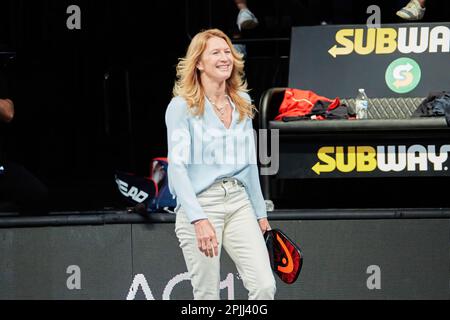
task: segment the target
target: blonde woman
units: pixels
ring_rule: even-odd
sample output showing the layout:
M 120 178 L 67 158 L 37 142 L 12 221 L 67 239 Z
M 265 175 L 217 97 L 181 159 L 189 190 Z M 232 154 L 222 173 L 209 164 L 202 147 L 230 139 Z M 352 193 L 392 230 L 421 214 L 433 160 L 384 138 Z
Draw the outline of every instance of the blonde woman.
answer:
M 259 181 L 252 122 L 255 109 L 247 92 L 243 69 L 244 65 L 241 55 L 236 52 L 229 38 L 217 28 L 199 32 L 192 40 L 185 57 L 180 59 L 177 68 L 177 78 L 173 91 L 173 98 L 168 106 L 165 119 L 167 128 L 169 165 L 168 169 L 169 185 L 172 195 L 177 198 L 175 231 L 180 243 L 193 287 L 194 299 L 220 299 L 220 262 L 221 248 L 225 249 L 234 262 L 247 290 L 249 299 L 274 299 L 276 287 L 263 235 L 270 227 Z

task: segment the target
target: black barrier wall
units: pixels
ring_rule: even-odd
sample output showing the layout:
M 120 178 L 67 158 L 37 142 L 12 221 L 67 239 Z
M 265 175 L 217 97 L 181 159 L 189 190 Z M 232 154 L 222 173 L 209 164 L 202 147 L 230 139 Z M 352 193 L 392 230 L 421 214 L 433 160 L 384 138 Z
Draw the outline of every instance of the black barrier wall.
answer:
M 117 224 L 0 229 L 0 299 L 192 299 L 192 292 L 183 258 L 173 231 L 174 223 Z M 449 241 L 450 219 L 404 219 L 323 220 L 311 220 L 271 221 L 272 226 L 280 228 L 301 246 L 305 259 L 301 275 L 295 284 L 289 286 L 277 280 L 277 299 L 450 299 L 449 281 L 450 251 Z M 221 299 L 246 299 L 246 293 L 241 280 L 229 257 L 224 253 L 221 280 Z

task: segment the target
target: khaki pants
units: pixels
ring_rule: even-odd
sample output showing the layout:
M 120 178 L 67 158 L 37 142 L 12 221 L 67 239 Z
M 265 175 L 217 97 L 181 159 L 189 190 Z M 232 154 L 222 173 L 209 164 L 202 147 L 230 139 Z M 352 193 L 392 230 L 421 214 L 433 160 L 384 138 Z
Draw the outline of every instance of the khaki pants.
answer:
M 243 282 L 244 286 L 249 292 L 248 298 L 269 300 L 274 299 L 276 288 L 275 280 L 271 269 L 267 250 L 264 239 L 246 191 L 243 185 L 235 179 L 224 179 L 215 183 L 209 188 L 197 196 L 199 202 L 211 223 L 215 227 L 217 239 L 219 244 L 219 255 L 212 258 L 206 256 L 199 250 L 194 227 L 188 220 L 182 206 L 177 211 L 175 231 L 180 243 L 193 288 L 194 299 L 198 300 L 207 299 L 220 299 L 220 256 L 222 246 L 234 262 Z

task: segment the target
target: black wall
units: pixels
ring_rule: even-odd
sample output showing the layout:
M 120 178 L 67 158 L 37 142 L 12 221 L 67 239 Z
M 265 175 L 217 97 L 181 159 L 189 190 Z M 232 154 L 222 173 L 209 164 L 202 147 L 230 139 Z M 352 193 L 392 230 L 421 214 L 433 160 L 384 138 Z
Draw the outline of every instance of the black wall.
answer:
M 175 235 L 173 223 L 124 224 L 118 224 L 0 229 L 0 299 L 43 299 L 56 300 L 97 299 L 103 300 L 148 299 L 192 300 L 192 290 L 183 257 Z M 270 221 L 273 227 L 280 228 L 294 241 L 299 244 L 304 255 L 304 263 L 299 277 L 293 285 L 284 284 L 277 276 L 277 299 L 323 300 L 334 299 L 368 300 L 425 299 L 449 300 L 450 295 L 448 267 L 450 263 L 449 248 L 449 219 L 363 219 L 359 220 L 310 220 Z M 247 292 L 235 267 L 228 255 L 223 250 L 222 260 L 221 281 L 229 285 L 221 291 L 221 299 L 247 299 Z
M 115 169 L 129 170 L 147 176 L 151 157 L 166 155 L 164 113 L 171 96 L 177 58 L 183 55 L 190 37 L 202 28 L 219 27 L 232 34 L 237 11 L 230 1 L 119 1 L 107 0 L 85 1 L 48 0 L 44 1 L 5 0 L 0 2 L 0 41 L 2 50 L 17 51 L 16 60 L 8 67 L 13 75 L 9 78 L 15 89 L 13 95 L 16 106 L 16 117 L 10 128 L 8 147 L 9 157 L 22 163 L 37 175 L 50 187 L 52 209 L 79 209 L 121 205 L 112 177 Z M 243 36 L 252 38 L 273 37 L 289 37 L 291 25 L 315 25 L 324 19 L 333 23 L 360 23 L 366 20 L 365 8 L 369 4 L 378 3 L 382 6 L 384 22 L 394 22 L 395 12 L 403 3 L 388 1 L 341 1 L 249 1 L 249 5 L 261 20 L 260 30 Z M 270 87 L 287 85 L 289 41 L 248 43 L 247 75 L 252 96 L 257 104 L 262 91 Z M 426 21 L 443 21 L 449 10 L 446 1 L 430 1 Z M 81 8 L 81 30 L 70 30 L 66 27 L 67 7 L 74 4 Z

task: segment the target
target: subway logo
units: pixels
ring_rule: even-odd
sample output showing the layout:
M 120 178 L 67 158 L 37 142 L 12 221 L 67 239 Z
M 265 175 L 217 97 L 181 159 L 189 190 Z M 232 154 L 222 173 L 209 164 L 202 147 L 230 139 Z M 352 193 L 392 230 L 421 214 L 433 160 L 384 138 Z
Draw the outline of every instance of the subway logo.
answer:
M 422 53 L 427 51 L 431 53 L 444 52 L 450 52 L 450 28 L 446 26 L 437 26 L 433 27 L 410 27 L 388 28 L 372 28 L 342 29 L 338 30 L 335 35 L 336 44 L 327 52 L 335 58 L 340 55 L 348 55 L 354 52 L 359 55 L 378 54 L 389 54 L 397 51 L 404 54 L 415 53 Z
M 377 170 L 384 172 L 399 172 L 403 171 L 416 172 L 433 171 L 437 172 L 442 171 L 447 171 L 448 167 L 444 165 L 448 158 L 448 154 L 450 150 L 450 145 L 446 144 L 441 146 L 416 144 L 409 146 L 404 145 L 356 146 L 322 146 L 317 152 L 317 159 L 319 160 L 311 169 L 318 175 L 338 171 L 343 173 L 356 172 L 371 172 Z

